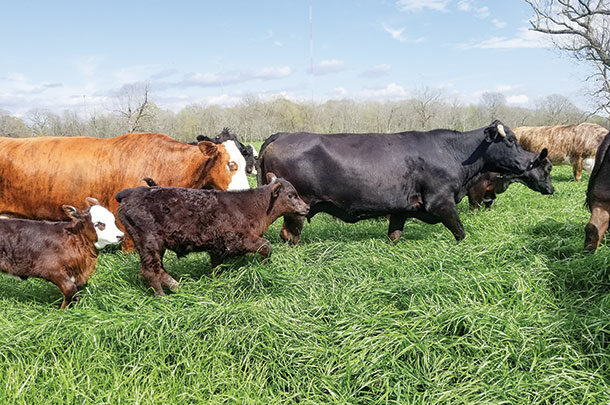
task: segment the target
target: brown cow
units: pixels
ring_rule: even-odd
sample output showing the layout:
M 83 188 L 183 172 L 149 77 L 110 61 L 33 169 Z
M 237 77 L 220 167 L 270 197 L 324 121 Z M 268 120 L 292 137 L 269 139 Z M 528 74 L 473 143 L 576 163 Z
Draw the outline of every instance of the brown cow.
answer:
M 0 219 L 0 271 L 4 272 L 19 278 L 37 277 L 50 281 L 59 287 L 64 297 L 60 308 L 65 308 L 72 300 L 79 287 L 85 284 L 94 271 L 97 263 L 98 250 L 109 244 L 118 243 L 123 240 L 124 234 L 116 226 L 114 216 L 93 198 L 86 198 L 88 209 L 81 211 L 69 205 L 63 205 L 63 209 L 71 221 L 62 222 L 38 221 L 23 219 Z
M 610 145 L 610 133 L 608 133 L 599 148 L 596 155 L 595 164 L 589 180 L 586 198 L 586 204 L 591 213 L 591 217 L 589 222 L 585 228 L 585 248 L 590 251 L 594 251 L 599 245 L 608 228 L 610 219 L 610 155 L 609 151 Z
M 162 134 L 134 133 L 106 139 L 82 137 L 44 137 L 17 139 L 0 137 L 0 215 L 37 219 L 59 220 L 67 219 L 61 204 L 76 205 L 92 194 L 115 215 L 118 207 L 114 195 L 122 189 L 140 185 L 142 177 L 153 177 L 161 186 L 226 189 L 243 188 L 247 181 L 245 171 L 245 162 L 235 145 L 216 145 L 210 142 L 201 142 L 196 146 L 185 144 Z M 129 249 L 131 241 L 126 241 Z
M 568 164 L 572 165 L 575 179 L 581 182 L 583 166 L 586 170 L 590 171 L 595 153 L 608 131 L 602 126 L 592 123 L 582 123 L 577 125 L 544 126 L 536 127 L 522 127 L 512 128 L 521 146 L 526 150 L 537 153 L 544 148 L 548 148 L 548 158 L 554 164 Z
M 209 252 L 213 268 L 221 263 L 224 258 L 256 251 L 265 258 L 271 254 L 270 243 L 261 236 L 278 217 L 289 214 L 306 215 L 309 209 L 307 204 L 301 200 L 293 186 L 287 181 L 268 172 L 266 181 L 270 184 L 255 189 L 229 192 L 171 187 L 142 187 L 126 189 L 117 194 L 116 198 L 120 203 L 118 215 L 127 232 L 133 239 L 141 261 L 140 273 L 158 295 L 164 295 L 163 285 L 171 289 L 178 288 L 178 283 L 163 268 L 163 256 L 167 249 L 174 251 L 180 257 L 192 252 Z M 151 186 L 155 182 L 147 181 Z

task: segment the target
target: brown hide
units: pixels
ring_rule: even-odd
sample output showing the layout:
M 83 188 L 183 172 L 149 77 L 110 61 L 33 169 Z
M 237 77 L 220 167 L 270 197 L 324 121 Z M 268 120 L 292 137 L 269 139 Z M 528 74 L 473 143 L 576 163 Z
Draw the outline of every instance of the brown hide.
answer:
M 83 137 L 43 137 L 18 139 L 0 138 L 0 214 L 35 219 L 59 220 L 67 218 L 61 207 L 66 203 L 82 208 L 82 201 L 89 196 L 95 197 L 116 216 L 118 204 L 113 196 L 121 189 L 143 185 L 142 177 L 151 177 L 161 186 L 226 189 L 231 180 L 231 174 L 226 168 L 229 161 L 229 155 L 223 146 L 205 142 L 195 146 L 176 141 L 164 134 L 133 133 L 111 138 L 103 139 Z
M 568 158 L 573 166 L 575 178 L 580 181 L 583 160 L 594 157 L 598 148 L 608 131 L 608 130 L 601 126 L 593 123 L 582 123 L 577 125 L 544 126 L 534 127 L 522 127 L 512 128 L 521 146 L 526 150 L 531 152 L 538 153 L 544 148 L 548 148 L 548 158 L 554 164 L 565 164 Z

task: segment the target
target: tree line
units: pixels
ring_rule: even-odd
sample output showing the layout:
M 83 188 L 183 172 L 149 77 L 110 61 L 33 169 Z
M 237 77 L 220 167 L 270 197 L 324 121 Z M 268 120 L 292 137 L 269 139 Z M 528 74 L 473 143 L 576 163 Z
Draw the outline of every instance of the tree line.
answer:
M 0 135 L 12 137 L 53 136 L 76 136 L 111 137 L 130 132 L 160 132 L 182 141 L 192 141 L 199 135 L 216 135 L 225 127 L 229 128 L 245 142 L 265 140 L 272 133 L 284 131 L 292 132 L 303 131 L 327 133 L 354 132 L 397 132 L 409 130 L 426 130 L 441 128 L 463 131 L 483 127 L 498 118 L 508 126 L 574 124 L 586 121 L 594 122 L 607 126 L 609 120 L 600 116 L 591 116 L 578 108 L 565 97 L 560 95 L 551 95 L 537 102 L 535 109 L 510 106 L 502 93 L 490 92 L 484 93 L 477 104 L 465 104 L 456 99 L 447 99 L 440 90 L 426 87 L 415 92 L 412 98 L 398 101 L 372 101 L 330 100 L 323 103 L 294 102 L 281 97 L 267 102 L 254 96 L 246 96 L 236 105 L 227 107 L 194 104 L 185 107 L 177 112 L 160 108 L 152 101 L 147 87 L 140 87 L 128 95 L 123 94 L 117 98 L 116 108 L 105 112 L 83 116 L 75 111 L 68 110 L 61 114 L 41 109 L 33 109 L 20 119 L 0 109 Z

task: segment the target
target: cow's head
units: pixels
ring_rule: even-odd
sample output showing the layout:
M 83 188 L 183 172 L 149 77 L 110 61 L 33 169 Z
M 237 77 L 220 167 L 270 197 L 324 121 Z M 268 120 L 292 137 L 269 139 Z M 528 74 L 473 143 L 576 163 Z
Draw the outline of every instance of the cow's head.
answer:
M 208 160 L 204 168 L 206 171 L 205 176 L 204 186 L 210 186 L 217 189 L 224 190 L 238 190 L 250 188 L 249 187 L 245 171 L 245 161 L 234 141 L 229 140 L 221 144 L 217 144 L 207 141 L 199 142 L 198 146 L 202 153 L 207 156 Z
M 99 204 L 95 198 L 87 197 L 86 201 L 87 209 L 83 211 L 79 210 L 72 206 L 68 205 L 63 205 L 62 207 L 67 216 L 72 220 L 72 225 L 68 228 L 75 232 L 83 232 L 86 238 L 90 240 L 98 250 L 110 244 L 120 243 L 124 238 L 124 233 L 117 228 L 114 215 L 108 210 Z
M 255 148 L 251 145 L 245 145 L 241 143 L 236 135 L 230 132 L 229 128 L 224 127 L 220 134 L 212 138 L 202 135 L 197 136 L 197 141 L 209 141 L 218 144 L 223 144 L 228 141 L 233 141 L 238 148 L 245 160 L 245 167 L 246 173 L 256 175 L 256 171 L 255 166 L 257 155 Z
M 268 187 L 270 187 L 271 197 L 270 203 L 267 214 L 275 218 L 285 215 L 294 214 L 306 216 L 309 211 L 309 206 L 299 196 L 296 190 L 290 182 L 282 178 L 277 178 L 274 173 L 268 172 L 266 176 Z
M 509 173 L 521 174 L 528 168 L 531 162 L 531 155 L 520 146 L 515 135 L 510 128 L 502 124 L 500 121 L 496 120 L 489 126 L 483 129 L 485 137 L 485 162 L 488 170 Z
M 552 169 L 552 165 L 547 157 L 548 151 L 545 147 L 539 155 L 535 156 L 528 167 L 528 168 L 522 175 L 518 177 L 518 181 L 521 182 L 531 189 L 545 195 L 553 194 L 554 190 L 551 180 L 550 173 Z

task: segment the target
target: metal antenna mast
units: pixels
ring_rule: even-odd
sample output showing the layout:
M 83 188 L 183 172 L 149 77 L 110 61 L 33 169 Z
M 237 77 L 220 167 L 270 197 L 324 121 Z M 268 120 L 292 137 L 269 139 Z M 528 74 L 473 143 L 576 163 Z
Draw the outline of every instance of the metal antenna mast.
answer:
M 310 77 L 311 102 L 313 103 L 313 96 L 314 92 L 313 85 L 313 49 L 312 26 L 312 0 L 310 0 L 309 3 L 309 40 L 310 62 L 310 67 L 309 71 Z

